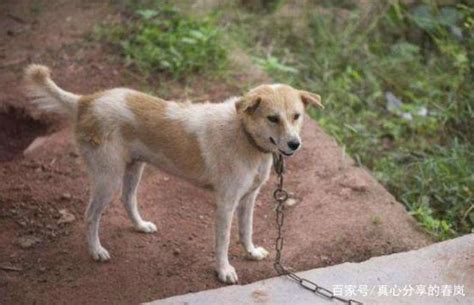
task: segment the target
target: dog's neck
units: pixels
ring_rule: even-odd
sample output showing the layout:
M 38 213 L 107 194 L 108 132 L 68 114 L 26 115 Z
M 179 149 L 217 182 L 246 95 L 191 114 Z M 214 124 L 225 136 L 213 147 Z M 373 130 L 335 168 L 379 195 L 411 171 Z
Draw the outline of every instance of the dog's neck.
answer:
M 267 154 L 272 152 L 270 151 L 269 151 L 259 145 L 258 144 L 250 133 L 247 129 L 243 123 L 241 123 L 241 126 L 242 130 L 251 146 L 252 146 L 260 152 Z

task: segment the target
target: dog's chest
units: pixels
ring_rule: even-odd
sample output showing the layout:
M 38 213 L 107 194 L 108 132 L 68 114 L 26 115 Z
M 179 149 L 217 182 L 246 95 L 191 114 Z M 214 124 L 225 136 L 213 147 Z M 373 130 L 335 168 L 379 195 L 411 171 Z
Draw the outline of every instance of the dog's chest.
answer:
M 271 164 L 271 158 L 267 158 L 262 161 L 257 167 L 252 178 L 251 189 L 254 190 L 263 185 L 268 179 L 270 174 Z

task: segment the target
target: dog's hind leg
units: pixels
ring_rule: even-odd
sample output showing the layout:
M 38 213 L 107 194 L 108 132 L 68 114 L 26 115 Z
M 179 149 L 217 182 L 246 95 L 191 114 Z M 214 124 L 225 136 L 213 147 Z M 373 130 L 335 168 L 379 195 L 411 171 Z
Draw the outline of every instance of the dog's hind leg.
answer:
M 101 216 L 104 209 L 112 200 L 114 196 L 119 189 L 120 185 L 120 179 L 118 179 L 112 175 L 108 175 L 108 173 L 103 173 L 98 177 L 93 177 L 94 182 L 91 188 L 91 199 L 85 215 L 87 223 L 87 238 L 89 249 L 89 251 L 94 259 L 98 261 L 106 261 L 110 259 L 110 255 L 106 249 L 101 245 L 99 237 L 99 228 Z
M 125 163 L 122 158 L 121 154 L 112 146 L 104 146 L 96 149 L 82 149 L 81 151 L 88 169 L 90 176 L 90 201 L 85 214 L 85 218 L 87 223 L 87 239 L 89 251 L 94 259 L 98 261 L 106 261 L 110 259 L 110 255 L 106 249 L 102 246 L 99 237 L 99 229 L 102 213 L 107 205 L 113 200 L 115 195 L 119 192 L 121 185 L 124 172 Z
M 136 162 L 131 163 L 127 165 L 124 176 L 123 182 L 122 197 L 122 201 L 128 214 L 136 229 L 141 232 L 148 233 L 152 233 L 157 231 L 156 225 L 151 222 L 143 220 L 138 210 L 137 193 L 138 186 L 142 175 L 145 164 L 142 162 Z

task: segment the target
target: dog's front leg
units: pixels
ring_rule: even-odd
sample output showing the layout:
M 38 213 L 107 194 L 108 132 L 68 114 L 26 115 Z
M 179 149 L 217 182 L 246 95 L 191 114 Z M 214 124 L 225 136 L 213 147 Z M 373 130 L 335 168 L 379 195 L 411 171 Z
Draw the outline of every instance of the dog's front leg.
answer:
M 255 201 L 260 189 L 259 187 L 256 189 L 251 191 L 242 197 L 239 203 L 238 210 L 239 229 L 239 233 L 240 241 L 249 255 L 251 259 L 256 260 L 261 260 L 268 256 L 269 252 L 262 247 L 254 247 L 252 236 L 253 232 L 253 213 Z
M 234 212 L 238 202 L 238 198 L 237 194 L 227 195 L 217 195 L 217 205 L 215 225 L 215 237 L 216 265 L 216 269 L 219 280 L 225 283 L 234 284 L 238 282 L 237 274 L 234 267 L 230 265 L 228 258 L 228 252 L 229 246 L 231 225 Z

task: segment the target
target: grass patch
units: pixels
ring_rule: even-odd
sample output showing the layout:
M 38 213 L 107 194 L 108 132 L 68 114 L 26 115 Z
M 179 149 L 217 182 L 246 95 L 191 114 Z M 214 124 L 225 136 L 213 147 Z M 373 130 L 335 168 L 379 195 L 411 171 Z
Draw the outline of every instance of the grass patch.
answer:
M 100 28 L 100 36 L 118 47 L 125 59 L 126 63 L 135 65 L 141 72 L 148 75 L 154 73 L 163 73 L 177 79 L 186 78 L 189 74 L 202 73 L 207 73 L 215 75 L 223 71 L 226 66 L 228 54 L 227 50 L 222 42 L 222 33 L 216 25 L 216 16 L 210 15 L 200 18 L 183 14 L 174 6 L 162 1 L 156 1 L 146 5 L 131 4 L 129 9 L 134 13 L 127 20 L 109 29 Z
M 325 130 L 335 137 L 360 164 L 373 170 L 381 182 L 400 200 L 422 225 L 440 239 L 471 232 L 474 225 L 473 197 L 474 181 L 474 147 L 473 143 L 474 115 L 473 63 L 468 59 L 474 55 L 473 9 L 465 5 L 438 6 L 433 0 L 408 6 L 396 1 L 374 3 L 367 7 L 339 7 L 326 3 L 303 9 L 298 15 L 282 12 L 265 16 L 242 12 L 234 13 L 234 34 L 247 43 L 249 51 L 257 57 L 256 61 L 278 82 L 284 82 L 321 94 L 326 110 L 311 113 Z M 250 31 L 257 28 L 261 31 Z
M 375 162 L 374 170 L 376 175 L 388 188 L 393 194 L 398 194 L 399 200 L 405 204 L 413 216 L 425 227 L 442 239 L 452 237 L 459 233 L 468 232 L 474 221 L 474 216 L 472 212 L 474 183 L 473 175 L 474 171 L 474 153 L 472 145 L 460 144 L 456 141 L 453 145 L 448 147 L 436 146 L 432 147 L 430 152 L 423 155 L 415 155 L 409 152 L 394 151 L 383 156 Z

